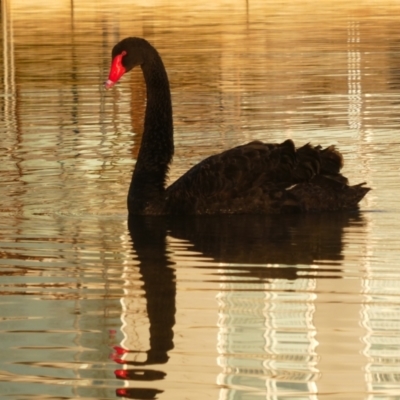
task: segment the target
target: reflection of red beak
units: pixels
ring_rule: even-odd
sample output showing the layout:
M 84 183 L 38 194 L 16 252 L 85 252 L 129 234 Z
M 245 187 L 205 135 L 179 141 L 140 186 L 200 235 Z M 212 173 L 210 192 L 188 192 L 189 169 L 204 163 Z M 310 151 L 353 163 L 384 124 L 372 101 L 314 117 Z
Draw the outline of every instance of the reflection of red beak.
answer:
M 121 379 L 125 379 L 129 377 L 129 372 L 128 370 L 118 369 L 119 370 L 115 370 L 114 373 L 116 377 L 117 378 Z
M 128 395 L 128 390 L 124 388 L 121 388 L 116 390 L 116 395 L 119 397 L 127 397 Z
M 122 388 L 116 389 L 116 395 L 119 397 L 123 397 L 131 399 L 158 399 L 157 395 L 164 392 L 162 390 L 147 388 L 134 388 L 130 387 L 132 388 Z
M 119 346 L 114 346 L 113 348 L 116 352 L 118 354 L 123 354 L 128 353 L 128 350 L 125 349 Z
M 122 76 L 126 71 L 126 69 L 122 64 L 122 59 L 126 54 L 125 50 L 122 53 L 115 56 L 112 62 L 110 70 L 108 79 L 105 83 L 104 85 L 106 89 L 108 89 L 112 87 Z

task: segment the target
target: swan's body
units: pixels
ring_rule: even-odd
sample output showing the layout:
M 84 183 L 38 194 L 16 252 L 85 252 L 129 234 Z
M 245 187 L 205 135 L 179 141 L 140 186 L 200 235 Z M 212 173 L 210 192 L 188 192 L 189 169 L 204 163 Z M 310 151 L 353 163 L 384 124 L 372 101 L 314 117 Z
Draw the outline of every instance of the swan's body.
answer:
M 296 150 L 294 144 L 290 139 L 280 144 L 268 144 L 257 141 L 233 148 L 204 160 L 192 168 L 169 187 L 165 187 L 169 166 L 174 152 L 172 108 L 168 78 L 161 58 L 156 50 L 146 40 L 138 38 L 125 38 L 112 49 L 112 65 L 106 87 L 111 87 L 126 72 L 139 64 L 142 69 L 147 89 L 147 104 L 145 116 L 143 138 L 128 194 L 128 209 L 130 214 L 149 215 L 190 214 L 272 214 L 294 212 L 315 212 L 354 209 L 369 190 L 363 184 L 349 186 L 345 177 L 340 174 L 340 170 L 343 165 L 342 155 L 332 146 L 322 150 L 321 146 L 314 147 L 308 144 Z

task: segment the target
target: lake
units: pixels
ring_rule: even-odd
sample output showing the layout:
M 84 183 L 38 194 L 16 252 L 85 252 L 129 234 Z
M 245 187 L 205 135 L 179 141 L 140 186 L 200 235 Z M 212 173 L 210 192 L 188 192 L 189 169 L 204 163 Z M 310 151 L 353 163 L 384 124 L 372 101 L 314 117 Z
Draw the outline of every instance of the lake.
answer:
M 398 126 L 400 122 L 400 3 L 396 1 L 241 1 L 193 2 L 116 0 L 35 2 L 35 6 L 24 0 L 1 1 L 0 190 L 0 332 L 2 355 L 0 362 L 0 399 L 188 399 L 193 400 L 400 399 L 400 152 Z M 360 211 L 275 217 L 237 216 L 127 219 L 126 197 L 142 134 L 146 92 L 140 67 L 123 77 L 113 89 L 104 91 L 113 45 L 126 36 L 143 36 L 159 50 L 169 75 L 174 112 L 175 154 L 169 177 L 170 183 L 207 156 L 255 139 L 277 143 L 291 138 L 298 146 L 307 143 L 338 146 L 345 158 L 344 173 L 353 184 L 366 182 L 372 189 L 361 202 Z

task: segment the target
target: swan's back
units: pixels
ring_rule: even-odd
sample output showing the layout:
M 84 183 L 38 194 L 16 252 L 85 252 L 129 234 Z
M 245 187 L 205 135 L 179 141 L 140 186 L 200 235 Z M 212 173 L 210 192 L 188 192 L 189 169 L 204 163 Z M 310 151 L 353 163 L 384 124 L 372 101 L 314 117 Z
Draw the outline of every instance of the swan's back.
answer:
M 290 139 L 280 144 L 267 144 L 257 141 L 231 149 L 203 160 L 180 178 L 166 190 L 165 208 L 164 213 L 169 214 L 274 214 L 296 212 L 310 212 L 331 211 L 357 208 L 357 204 L 369 190 L 361 185 L 348 186 L 347 179 L 339 173 L 344 161 L 341 155 L 332 145 L 325 149 L 314 147 L 308 144 L 296 150 L 294 144 Z

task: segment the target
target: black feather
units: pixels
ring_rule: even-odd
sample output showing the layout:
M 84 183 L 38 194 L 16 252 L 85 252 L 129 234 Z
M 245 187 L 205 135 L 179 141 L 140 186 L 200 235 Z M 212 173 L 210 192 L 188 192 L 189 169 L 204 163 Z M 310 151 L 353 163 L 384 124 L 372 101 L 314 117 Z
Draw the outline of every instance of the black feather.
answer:
M 113 47 L 112 58 L 123 54 L 122 63 L 127 72 L 137 65 L 142 67 L 147 89 L 147 102 L 143 138 L 128 194 L 128 208 L 130 214 L 154 215 L 197 214 L 277 214 L 281 213 L 333 211 L 357 208 L 359 202 L 370 189 L 361 184 L 349 187 L 347 178 L 340 173 L 343 163 L 343 157 L 333 145 L 324 149 L 320 146 L 305 145 L 297 149 L 291 140 L 287 140 L 280 144 L 272 144 L 255 141 L 209 157 L 192 168 L 169 187 L 165 187 L 166 178 L 174 150 L 172 108 L 168 78 L 161 58 L 156 50 L 146 40 L 139 38 L 126 38 Z

